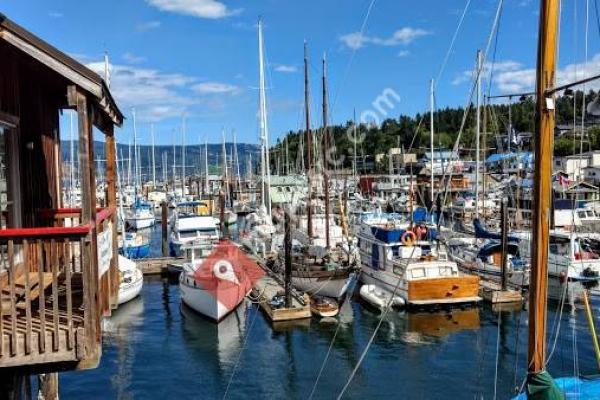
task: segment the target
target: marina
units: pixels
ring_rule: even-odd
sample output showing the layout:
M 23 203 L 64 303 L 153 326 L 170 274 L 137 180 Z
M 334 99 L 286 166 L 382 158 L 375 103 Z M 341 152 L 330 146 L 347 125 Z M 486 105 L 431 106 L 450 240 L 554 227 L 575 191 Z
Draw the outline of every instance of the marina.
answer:
M 332 21 L 332 30 L 309 28 L 313 21 L 291 3 L 275 7 L 255 3 L 234 10 L 227 0 L 145 0 L 139 5 L 158 18 L 132 27 L 116 41 L 109 29 L 102 58 L 73 51 L 61 37 L 37 27 L 39 20 L 23 17 L 21 5 L 6 6 L 16 15 L 0 17 L 0 400 L 79 398 L 188 398 L 361 399 L 365 398 L 566 400 L 600 398 L 600 128 L 600 56 L 587 53 L 600 45 L 600 18 L 590 18 L 590 0 L 566 6 L 562 0 L 542 0 L 515 5 L 499 0 L 451 11 L 429 10 L 448 40 L 440 40 L 436 30 L 404 26 L 385 38 L 376 23 L 399 13 L 397 6 L 370 0 L 358 32 L 335 34 L 349 16 Z M 364 64 L 364 54 L 400 48 L 394 59 L 412 72 L 400 78 L 390 62 Z M 500 36 L 503 20 L 522 20 L 524 8 L 539 21 L 527 26 L 528 42 L 516 30 Z M 300 40 L 290 27 L 302 20 L 284 13 L 293 12 L 312 22 L 301 30 L 320 37 Z M 169 61 L 134 54 L 122 44 L 151 53 L 170 46 Z M 89 36 L 72 36 L 90 55 L 99 53 Z M 414 3 L 405 9 L 414 23 L 426 23 Z M 362 86 L 388 85 L 365 107 L 369 91 Z M 213 70 L 225 53 L 238 61 Z M 279 12 L 249 20 L 247 10 Z M 197 46 L 212 56 L 198 67 Z M 403 82 L 403 97 L 387 84 L 389 80 Z M 46 17 L 63 22 L 63 11 L 50 11 Z M 71 12 L 87 12 L 87 4 L 68 7 Z M 319 35 L 336 38 L 337 51 Z M 122 14 L 142 17 L 136 9 Z M 469 69 L 456 68 L 468 58 Z M 418 50 L 414 42 L 430 43 Z

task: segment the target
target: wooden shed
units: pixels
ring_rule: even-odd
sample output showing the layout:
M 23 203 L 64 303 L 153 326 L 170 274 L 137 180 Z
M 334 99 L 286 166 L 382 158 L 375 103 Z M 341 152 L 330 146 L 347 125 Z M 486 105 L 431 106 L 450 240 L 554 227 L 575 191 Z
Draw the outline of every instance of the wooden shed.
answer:
M 0 14 L 0 323 L 0 372 L 4 376 L 24 366 L 29 374 L 97 366 L 101 352 L 101 320 L 116 305 L 119 278 L 117 258 L 114 125 L 122 125 L 123 118 L 102 77 Z M 62 202 L 62 165 L 59 116 L 67 108 L 77 112 L 78 148 L 81 177 L 82 205 L 80 209 L 64 208 Z M 107 159 L 107 208 L 97 209 L 93 155 L 94 126 L 104 135 Z

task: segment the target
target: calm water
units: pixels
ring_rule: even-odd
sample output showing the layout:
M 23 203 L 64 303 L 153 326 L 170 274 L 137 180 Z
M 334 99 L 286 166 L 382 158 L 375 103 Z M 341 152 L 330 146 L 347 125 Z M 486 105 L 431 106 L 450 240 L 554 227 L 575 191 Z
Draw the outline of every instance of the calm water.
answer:
M 271 326 L 256 305 L 248 303 L 217 326 L 186 308 L 181 308 L 177 285 L 163 279 L 146 280 L 141 297 L 119 308 L 108 321 L 105 328 L 103 354 L 99 369 L 61 374 L 60 392 L 63 399 L 154 398 L 222 398 L 230 381 L 227 398 L 307 399 L 336 330 L 337 335 L 314 398 L 325 399 L 335 398 L 345 383 L 379 320 L 379 314 L 366 308 L 354 297 L 345 303 L 337 323 L 327 323 L 311 320 L 296 326 Z M 463 310 L 419 313 L 393 312 L 386 317 L 361 367 L 344 397 L 350 399 L 406 398 L 411 399 L 494 399 L 495 371 L 498 364 L 497 398 L 508 398 L 525 375 L 527 312 L 518 310 L 498 312 L 487 306 Z M 597 370 L 584 312 L 566 309 L 561 318 L 560 333 L 549 368 L 554 377 L 573 375 L 576 356 L 580 374 L 596 374 Z M 549 330 L 554 326 L 558 312 L 555 307 L 550 310 L 548 320 Z M 600 316 L 600 307 L 595 303 L 595 312 Z M 573 353 L 573 342 L 579 351 Z

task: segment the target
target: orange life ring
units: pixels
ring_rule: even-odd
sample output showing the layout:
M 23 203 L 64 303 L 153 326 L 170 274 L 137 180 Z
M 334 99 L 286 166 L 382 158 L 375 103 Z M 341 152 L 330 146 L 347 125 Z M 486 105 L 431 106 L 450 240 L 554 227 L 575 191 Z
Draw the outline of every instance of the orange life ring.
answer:
M 416 234 L 412 231 L 408 230 L 404 232 L 401 237 L 401 242 L 406 246 L 412 246 L 412 245 L 416 240 Z M 410 239 L 409 237 L 410 235 Z

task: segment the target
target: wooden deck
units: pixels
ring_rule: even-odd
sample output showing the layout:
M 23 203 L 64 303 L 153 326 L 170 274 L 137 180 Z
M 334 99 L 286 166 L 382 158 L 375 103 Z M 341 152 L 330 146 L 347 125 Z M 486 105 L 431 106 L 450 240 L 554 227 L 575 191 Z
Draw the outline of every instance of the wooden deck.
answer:
M 84 313 L 81 302 L 71 302 L 66 299 L 67 287 L 65 276 L 57 276 L 56 287 L 52 286 L 53 281 L 51 273 L 42 275 L 45 281 L 44 290 L 38 285 L 38 295 L 29 297 L 30 301 L 29 310 L 24 301 L 18 303 L 14 311 L 3 312 L 0 329 L 0 366 L 5 367 L 12 367 L 45 363 L 68 362 L 75 362 L 83 359 Z M 71 293 L 81 293 L 82 289 L 81 273 L 74 273 L 71 280 Z M 25 286 L 19 288 L 15 284 L 15 293 L 23 292 L 24 297 Z M 81 296 L 73 296 L 72 299 L 81 299 Z M 6 295 L 7 290 L 3 289 L 3 294 Z

